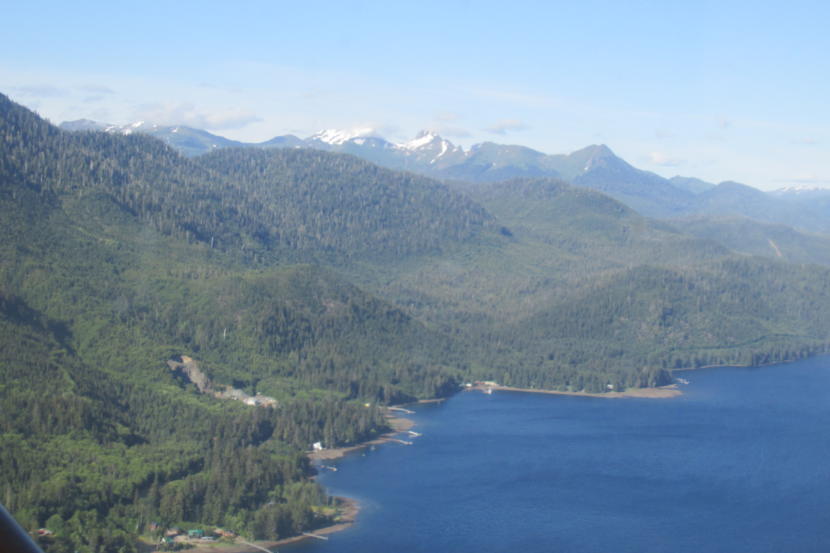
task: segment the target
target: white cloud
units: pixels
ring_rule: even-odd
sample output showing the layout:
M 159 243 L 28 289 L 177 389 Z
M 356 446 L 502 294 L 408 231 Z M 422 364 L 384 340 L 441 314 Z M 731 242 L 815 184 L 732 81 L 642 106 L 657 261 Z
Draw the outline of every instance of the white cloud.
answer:
M 804 173 L 788 179 L 778 179 L 781 181 L 801 184 L 806 185 L 826 185 L 830 184 L 830 178 L 822 177 L 814 173 Z
M 115 91 L 109 87 L 104 85 L 90 84 L 79 87 L 81 91 L 88 94 L 101 95 L 110 95 L 115 94 Z
M 802 145 L 816 145 L 820 143 L 820 141 L 813 137 L 802 137 L 804 138 L 797 139 L 793 141 L 793 144 Z
M 193 104 L 188 103 L 172 104 L 163 104 L 158 103 L 141 105 L 135 111 L 134 119 L 161 125 L 181 125 L 210 130 L 226 130 L 239 129 L 251 124 L 262 120 L 259 116 L 249 111 L 237 108 L 233 108 L 207 112 L 196 108 Z
M 502 119 L 492 126 L 485 129 L 486 131 L 494 134 L 503 135 L 507 134 L 508 132 L 512 132 L 526 130 L 530 128 L 527 124 L 521 121 L 513 119 Z
M 14 93 L 12 94 L 30 98 L 52 98 L 68 96 L 70 92 L 68 89 L 56 87 L 51 85 L 26 85 L 22 86 L 16 86 L 9 89 Z
M 510 103 L 523 106 L 538 108 L 555 106 L 561 104 L 556 99 L 546 95 L 530 92 L 503 90 L 488 88 L 475 88 L 466 91 L 466 95 L 484 99 Z
M 664 153 L 655 151 L 649 154 L 649 160 L 652 164 L 664 167 L 676 167 L 684 164 L 686 162 L 681 159 L 671 157 Z
M 436 121 L 447 122 L 456 121 L 462 117 L 457 113 L 451 112 L 443 112 L 435 115 L 434 118 Z

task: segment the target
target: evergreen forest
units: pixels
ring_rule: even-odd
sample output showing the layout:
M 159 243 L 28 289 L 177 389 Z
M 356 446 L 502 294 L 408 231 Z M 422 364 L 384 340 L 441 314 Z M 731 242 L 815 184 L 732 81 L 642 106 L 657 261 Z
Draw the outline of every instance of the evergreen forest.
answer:
M 28 531 L 50 530 L 39 542 L 47 553 L 138 552 L 139 537 L 156 541 L 164 527 L 224 528 L 250 539 L 281 539 L 331 523 L 335 502 L 313 479 L 315 470 L 306 454 L 316 441 L 330 447 L 353 445 L 389 431 L 385 406 L 453 395 L 467 382 L 486 379 L 517 387 L 596 392 L 672 384 L 672 369 L 730 364 L 755 365 L 787 361 L 826 352 L 830 344 L 830 268 L 809 262 L 801 237 L 787 233 L 792 256 L 757 256 L 759 241 L 737 232 L 727 244 L 697 221 L 677 224 L 650 219 L 600 192 L 548 178 L 479 183 L 446 182 L 383 168 L 349 155 L 301 149 L 226 149 L 188 158 L 151 136 L 63 131 L 0 94 L 0 454 L 0 500 Z M 197 359 L 211 390 L 170 369 L 170 359 Z M 251 406 L 211 392 L 231 389 L 273 399 L 269 406 Z

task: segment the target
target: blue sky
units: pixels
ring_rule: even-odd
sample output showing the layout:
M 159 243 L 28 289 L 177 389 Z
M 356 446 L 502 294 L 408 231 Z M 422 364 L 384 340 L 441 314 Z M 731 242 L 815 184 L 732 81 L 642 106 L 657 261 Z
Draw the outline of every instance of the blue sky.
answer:
M 421 129 L 431 129 L 464 146 L 484 141 L 526 145 L 548 153 L 563 153 L 601 142 L 636 166 L 667 176 L 678 174 L 714 181 L 735 180 L 767 190 L 793 185 L 830 187 L 830 41 L 827 30 L 830 6 L 823 2 L 517 2 L 236 2 L 25 2 L 4 5 L 4 36 L 0 44 L 0 91 L 55 122 L 83 118 L 121 124 L 138 120 L 201 127 L 238 140 L 257 141 L 288 133 L 305 137 L 322 128 L 373 127 L 389 139 L 404 141 Z

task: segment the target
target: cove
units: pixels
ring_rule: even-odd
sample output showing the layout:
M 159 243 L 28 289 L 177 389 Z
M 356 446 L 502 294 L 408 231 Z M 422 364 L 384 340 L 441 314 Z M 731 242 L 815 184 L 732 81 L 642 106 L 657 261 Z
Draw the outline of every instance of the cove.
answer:
M 319 478 L 332 494 L 353 497 L 362 504 L 356 525 L 323 541 L 311 540 L 285 548 L 293 553 L 484 552 L 799 552 L 827 551 L 830 546 L 830 358 L 824 357 L 762 368 L 721 368 L 684 372 L 683 396 L 671 399 L 604 399 L 505 392 L 488 395 L 477 392 L 461 393 L 444 403 L 414 406 L 417 436 L 410 447 L 391 442 L 337 461 L 338 472 L 324 471 Z

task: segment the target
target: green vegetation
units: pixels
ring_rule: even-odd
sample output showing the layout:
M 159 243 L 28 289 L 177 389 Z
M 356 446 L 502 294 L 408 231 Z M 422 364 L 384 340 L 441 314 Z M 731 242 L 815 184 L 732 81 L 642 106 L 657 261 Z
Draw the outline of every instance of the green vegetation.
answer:
M 782 224 L 766 223 L 742 217 L 698 217 L 671 221 L 672 225 L 684 232 L 700 237 L 718 241 L 736 252 L 776 259 L 798 264 L 809 263 L 830 266 L 830 236 L 803 232 Z
M 508 385 L 591 391 L 666 384 L 672 368 L 725 363 L 759 364 L 824 352 L 830 342 L 830 271 L 738 255 L 711 240 L 697 238 L 641 216 L 605 195 L 549 179 L 450 187 L 425 178 L 386 170 L 349 156 L 301 150 L 225 150 L 190 160 L 150 137 L 62 132 L 0 95 L 0 340 L 0 498 L 29 530 L 45 526 L 55 533 L 44 544 L 50 551 L 135 551 L 136 537 L 153 523 L 219 525 L 252 537 L 284 537 L 324 523 L 330 501 L 313 482 L 305 451 L 317 440 L 328 446 L 357 443 L 386 430 L 380 405 L 452 394 L 465 379 L 495 380 Z M 165 362 L 178 355 L 192 356 L 215 385 L 275 397 L 276 407 L 257 408 L 205 394 L 169 370 Z
M 192 166 L 174 167 L 179 156 L 147 139 L 119 139 L 126 150 L 111 160 L 92 136 L 69 139 L 18 107 L 6 104 L 0 197 L 0 227 L 6 239 L 0 245 L 0 375 L 0 491 L 3 501 L 29 530 L 47 525 L 55 534 L 43 542 L 48 551 L 134 551 L 137 533 L 146 531 L 150 521 L 164 525 L 185 522 L 222 525 L 256 538 L 285 537 L 323 523 L 314 508 L 329 501 L 308 477 L 313 473 L 303 452 L 318 440 L 330 446 L 351 444 L 377 436 L 386 426 L 377 403 L 444 394 L 456 387 L 451 370 L 436 361 L 449 346 L 447 339 L 323 269 L 304 265 L 258 263 L 244 251 L 228 251 L 199 240 L 186 228 L 187 216 L 162 195 L 142 201 L 138 188 L 151 188 L 164 172 L 199 196 Z M 178 353 L 194 356 L 215 382 L 267 393 L 280 399 L 277 408 L 255 408 L 198 394 L 192 386 L 175 378 L 164 362 Z M 214 212 L 208 218 L 232 235 L 239 227 Z M 84 159 L 87 167 L 103 168 L 100 175 L 62 168 Z M 140 168 L 147 158 L 159 155 L 159 166 Z M 133 173 L 118 173 L 117 164 L 139 168 Z

